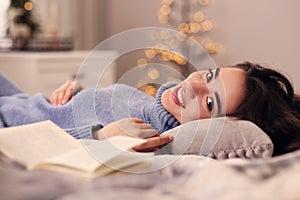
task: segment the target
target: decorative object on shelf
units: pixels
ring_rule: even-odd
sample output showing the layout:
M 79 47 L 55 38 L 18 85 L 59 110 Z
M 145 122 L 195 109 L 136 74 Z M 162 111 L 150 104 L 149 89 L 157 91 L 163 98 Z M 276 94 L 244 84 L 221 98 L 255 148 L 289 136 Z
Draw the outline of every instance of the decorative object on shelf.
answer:
M 26 46 L 24 50 L 31 51 L 66 51 L 73 50 L 73 38 L 69 37 L 35 37 L 30 39 L 29 39 Z
M 12 41 L 12 48 L 21 50 L 25 48 L 29 39 L 33 37 L 36 33 L 40 32 L 40 26 L 36 19 L 35 20 L 32 14 L 33 7 L 33 3 L 29 0 L 11 0 L 11 3 L 8 12 L 9 19 L 9 23 L 8 34 Z
M 10 36 L 6 39 L 0 40 L 0 50 L 3 51 L 11 50 L 34 51 L 66 51 L 73 50 L 73 46 L 74 42 L 72 37 L 59 37 L 57 33 L 58 32 L 57 23 L 58 8 L 57 1 L 50 1 L 50 18 L 49 25 L 51 29 L 49 35 L 50 36 L 38 36 L 37 33 L 42 33 L 41 27 L 36 18 L 34 14 L 34 4 L 29 0 L 11 0 L 10 6 L 8 10 L 9 21 L 8 36 Z M 11 45 L 9 48 L 9 44 Z

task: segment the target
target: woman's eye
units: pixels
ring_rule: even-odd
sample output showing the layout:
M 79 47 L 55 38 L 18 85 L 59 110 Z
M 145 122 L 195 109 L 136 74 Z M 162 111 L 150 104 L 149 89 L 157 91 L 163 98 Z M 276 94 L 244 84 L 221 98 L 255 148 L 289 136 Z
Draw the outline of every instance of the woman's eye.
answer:
M 213 77 L 213 73 L 211 69 L 209 69 L 209 71 L 206 76 L 207 80 L 207 84 Z
M 212 98 L 210 97 L 208 97 L 207 100 L 207 106 L 209 111 L 212 111 L 214 107 L 214 102 Z

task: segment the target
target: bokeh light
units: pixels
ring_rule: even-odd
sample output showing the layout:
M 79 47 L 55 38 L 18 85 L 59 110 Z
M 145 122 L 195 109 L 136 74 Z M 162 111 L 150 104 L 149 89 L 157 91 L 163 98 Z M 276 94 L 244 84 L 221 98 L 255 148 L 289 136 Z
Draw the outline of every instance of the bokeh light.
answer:
M 33 3 L 28 1 L 26 3 L 25 1 L 24 8 L 25 10 L 30 11 L 33 9 Z

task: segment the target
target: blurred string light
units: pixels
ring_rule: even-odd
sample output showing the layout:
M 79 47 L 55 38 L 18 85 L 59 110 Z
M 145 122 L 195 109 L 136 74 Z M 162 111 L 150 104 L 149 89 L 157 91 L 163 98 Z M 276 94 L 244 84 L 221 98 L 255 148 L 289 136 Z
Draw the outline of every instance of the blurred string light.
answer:
M 29 1 L 28 1 L 24 3 L 24 9 L 28 11 L 31 11 L 33 8 L 33 3 Z
M 207 37 L 209 32 L 214 29 L 214 24 L 200 9 L 206 6 L 210 6 L 213 4 L 213 0 L 161 0 L 161 7 L 158 9 L 157 14 L 159 22 L 164 25 L 170 25 L 176 28 L 184 37 L 174 38 L 166 31 L 153 31 L 149 33 L 149 39 L 161 41 L 159 45 L 158 43 L 154 48 L 144 50 L 146 58 L 139 58 L 136 64 L 144 68 L 149 63 L 158 61 L 167 62 L 172 62 L 181 67 L 183 74 L 186 73 L 188 61 L 180 54 L 181 53 L 168 51 L 169 48 L 176 49 L 181 47 L 183 41 L 187 45 L 193 45 L 200 44 L 210 54 L 215 54 L 223 50 L 223 45 L 214 41 Z M 140 80 L 138 85 L 145 92 L 149 91 L 153 92 L 153 85 L 149 84 L 149 82 L 159 79 L 161 73 L 157 70 L 152 68 L 147 71 L 147 76 Z M 169 76 L 168 81 L 177 82 L 182 81 L 178 78 Z
M 201 13 L 201 8 L 205 6 L 209 6 L 213 4 L 213 0 L 187 0 L 183 1 L 177 0 L 179 1 L 171 0 L 161 0 L 161 7 L 158 11 L 158 19 L 161 24 L 169 24 L 173 26 L 177 26 L 178 31 L 188 36 L 200 44 L 206 49 L 209 54 L 214 54 L 219 52 L 223 50 L 222 44 L 213 41 L 203 37 L 198 37 L 201 35 L 214 29 L 214 25 L 212 21 L 202 12 Z M 190 42 L 192 41 L 187 41 L 189 45 L 195 44 Z
M 29 34 L 31 37 L 38 33 L 42 32 L 41 27 L 39 21 L 34 15 L 34 3 L 30 0 L 10 0 L 10 4 L 9 6 L 8 13 L 13 12 L 14 12 L 15 9 L 21 11 L 21 14 L 17 15 L 19 16 L 15 16 L 16 18 L 15 20 L 19 23 L 28 27 L 30 31 L 30 34 Z M 11 30 L 8 30 L 8 34 L 10 31 Z M 19 46 L 15 47 L 18 48 L 19 48 Z

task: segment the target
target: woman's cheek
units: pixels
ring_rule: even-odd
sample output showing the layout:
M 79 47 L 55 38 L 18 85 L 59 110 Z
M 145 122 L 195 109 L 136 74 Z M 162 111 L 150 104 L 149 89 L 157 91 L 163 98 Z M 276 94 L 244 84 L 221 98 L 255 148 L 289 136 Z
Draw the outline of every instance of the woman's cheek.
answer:
M 199 107 L 196 104 L 195 106 L 187 107 L 186 109 L 182 109 L 181 116 L 182 114 L 181 119 L 182 117 L 182 123 L 184 123 L 195 120 L 200 119 L 201 114 L 200 111 Z
M 166 90 L 162 95 L 162 97 L 161 101 L 164 108 L 170 113 L 179 121 L 180 121 L 181 112 L 180 107 L 175 104 L 172 99 L 172 95 L 170 90 Z

